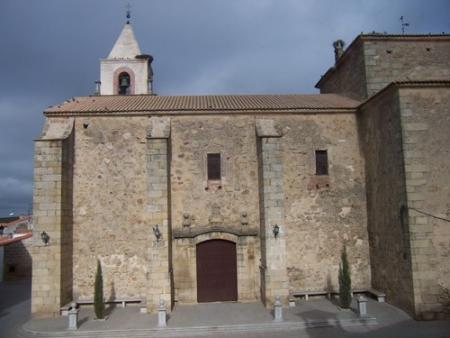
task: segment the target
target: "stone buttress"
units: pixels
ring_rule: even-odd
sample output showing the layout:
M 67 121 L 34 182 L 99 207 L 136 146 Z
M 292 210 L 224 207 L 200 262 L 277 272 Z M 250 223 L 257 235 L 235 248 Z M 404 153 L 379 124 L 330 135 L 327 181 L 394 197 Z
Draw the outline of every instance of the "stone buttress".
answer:
M 72 300 L 72 253 L 73 249 L 72 234 L 73 230 L 72 213 L 73 161 L 74 123 L 73 118 L 54 118 L 46 120 L 42 136 L 35 141 L 35 161 L 34 178 L 33 215 L 34 230 L 32 283 L 32 316 L 58 316 L 61 306 Z M 47 244 L 40 238 L 43 231 L 50 237 Z

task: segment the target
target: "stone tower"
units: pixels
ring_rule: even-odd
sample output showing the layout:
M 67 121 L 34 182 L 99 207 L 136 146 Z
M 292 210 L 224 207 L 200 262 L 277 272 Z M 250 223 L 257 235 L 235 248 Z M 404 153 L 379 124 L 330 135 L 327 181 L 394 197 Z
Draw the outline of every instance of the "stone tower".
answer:
M 100 95 L 124 95 L 147 94 L 152 94 L 152 76 L 151 63 L 153 59 L 151 55 L 142 54 L 131 25 L 128 21 L 124 26 L 119 36 L 107 58 L 101 60 L 101 80 Z

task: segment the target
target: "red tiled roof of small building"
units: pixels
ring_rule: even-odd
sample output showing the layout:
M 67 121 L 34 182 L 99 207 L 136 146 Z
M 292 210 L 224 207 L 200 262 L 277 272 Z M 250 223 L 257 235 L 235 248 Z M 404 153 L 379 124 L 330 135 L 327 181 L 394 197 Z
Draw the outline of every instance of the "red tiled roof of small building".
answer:
M 24 222 L 27 222 L 31 220 L 32 218 L 32 216 L 13 216 L 15 217 L 0 218 L 0 226 L 6 226 L 4 227 L 11 226 Z
M 0 246 L 5 246 L 10 244 L 16 242 L 32 237 L 32 232 L 30 231 L 27 232 L 18 234 L 11 235 L 13 236 L 0 236 Z

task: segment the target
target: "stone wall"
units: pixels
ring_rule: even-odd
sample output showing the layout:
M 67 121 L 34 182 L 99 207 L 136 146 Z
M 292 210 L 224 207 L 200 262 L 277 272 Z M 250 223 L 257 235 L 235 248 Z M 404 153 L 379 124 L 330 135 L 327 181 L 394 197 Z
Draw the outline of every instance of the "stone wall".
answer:
M 262 219 L 264 223 L 261 224 L 261 239 L 264 250 L 262 254 L 261 267 L 261 271 L 264 289 L 262 289 L 262 298 L 267 308 L 271 307 L 275 301 L 275 297 L 280 297 L 286 304 L 289 294 L 289 288 L 287 270 L 287 242 L 289 237 L 289 233 L 285 224 L 285 213 L 283 180 L 284 172 L 284 162 L 282 159 L 282 144 L 281 133 L 269 134 L 259 133 L 261 143 L 259 147 L 261 160 L 261 174 L 260 183 L 262 186 L 261 206 L 263 215 Z M 273 232 L 275 226 L 279 227 L 279 231 L 278 236 Z
M 33 236 L 32 256 L 33 260 L 32 283 L 32 316 L 58 316 L 60 307 L 72 299 L 72 256 L 70 235 L 72 230 L 71 216 L 72 186 L 72 178 L 71 169 L 73 165 L 73 119 L 57 118 L 56 119 L 47 119 L 43 134 L 35 143 L 35 156 L 33 208 L 33 218 L 34 232 L 39 235 Z M 50 238 L 48 245 L 44 245 L 40 235 L 44 230 Z
M 258 231 L 259 227 L 258 176 L 254 119 L 250 116 L 188 116 L 184 117 L 173 117 L 171 123 L 171 200 L 172 226 L 177 235 L 173 249 L 175 297 L 178 302 L 191 303 L 197 301 L 196 278 L 196 245 L 202 241 L 213 239 L 225 239 L 236 243 L 238 276 L 238 300 L 243 301 L 256 300 L 259 296 L 259 243 L 254 239 L 255 233 L 248 235 L 250 229 Z M 221 153 L 221 179 L 217 181 L 207 181 L 207 153 Z M 242 223 L 242 213 L 246 213 L 246 220 Z
M 329 287 L 337 290 L 337 274 L 342 244 L 347 243 L 352 269 L 355 288 L 370 287 L 369 259 L 365 207 L 364 172 L 362 158 L 358 145 L 355 116 L 351 114 L 332 114 L 314 115 L 310 114 L 292 117 L 268 116 L 282 133 L 276 145 L 272 145 L 273 140 L 262 137 L 260 174 L 258 174 L 257 144 L 255 134 L 255 119 L 243 116 L 188 117 L 172 118 L 172 140 L 171 187 L 173 230 L 183 229 L 183 214 L 188 214 L 192 231 L 218 223 L 237 231 L 241 225 L 240 212 L 247 211 L 249 221 L 248 228 L 260 227 L 259 219 L 268 219 L 261 222 L 261 266 L 271 270 L 261 281 L 259 271 L 259 245 L 248 238 L 248 249 L 255 253 L 255 261 L 241 264 L 252 268 L 246 274 L 252 288 L 238 288 L 240 292 L 248 293 L 248 298 L 241 295 L 243 299 L 259 298 L 259 284 L 264 290 L 264 295 L 271 299 L 277 293 L 284 295 L 289 287 L 290 291 L 299 289 L 320 290 Z M 174 266 L 176 297 L 179 302 L 195 302 L 195 241 L 186 238 L 175 240 L 174 249 Z M 206 180 L 206 157 L 207 152 L 222 152 L 224 170 L 221 187 Z M 330 175 L 323 177 L 316 177 L 314 152 L 318 149 L 329 149 Z M 270 203 L 285 210 L 284 215 L 274 211 L 282 219 L 269 219 L 268 208 Z M 275 163 L 269 163 L 271 156 L 264 158 L 264 148 L 276 147 L 279 154 L 274 157 Z M 272 228 L 276 222 L 281 228 L 280 237 L 274 240 Z M 272 287 L 268 284 L 277 279 L 285 287 Z M 275 184 L 276 174 L 280 174 L 281 184 Z M 258 175 L 262 184 L 258 192 Z M 287 268 L 277 261 L 276 257 L 282 260 Z M 286 270 L 282 273 L 276 273 L 277 268 Z M 282 195 L 277 189 L 284 186 Z
M 354 114 L 327 113 L 284 116 L 267 116 L 270 128 L 251 115 L 174 116 L 165 118 L 92 116 L 76 118 L 74 133 L 64 141 L 46 141 L 36 154 L 54 162 L 44 152 L 58 150 L 60 175 L 56 177 L 66 189 L 61 193 L 61 252 L 58 248 L 38 246 L 37 250 L 47 254 L 65 252 L 52 266 L 63 278 L 60 285 L 55 285 L 64 294 L 58 304 L 71 292 L 74 299 L 92 300 L 96 262 L 99 258 L 103 266 L 105 298 L 139 298 L 148 300 L 148 306 L 151 312 L 161 297 L 168 302 L 196 303 L 196 245 L 209 239 L 225 239 L 237 244 L 238 301 L 253 301 L 260 298 L 262 285 L 264 298 L 270 304 L 276 294 L 286 298 L 288 291 L 301 289 L 320 290 L 327 288 L 337 289 L 337 273 L 342 245 L 347 244 L 355 288 L 369 287 L 370 283 L 362 157 L 359 151 Z M 221 153 L 222 176 L 219 181 L 209 181 L 207 177 L 207 153 Z M 327 149 L 329 157 L 329 175 L 320 177 L 315 174 L 315 150 Z M 73 167 L 73 216 L 71 205 L 71 148 L 74 144 L 75 148 Z M 39 273 L 38 267 L 35 286 L 51 285 Z M 281 227 L 279 238 L 274 238 L 272 228 L 275 223 Z M 157 224 L 163 236 L 157 241 L 153 229 Z M 36 202 L 44 200 L 43 193 L 36 190 Z M 266 269 L 261 280 L 260 265 Z M 41 206 L 35 203 L 38 218 Z M 43 178 L 37 176 L 38 188 Z M 272 128 L 276 135 L 266 134 Z M 73 270 L 73 285 L 69 277 Z M 73 267 L 70 261 L 73 251 Z M 35 302 L 40 300 L 36 293 Z
M 360 36 L 352 43 L 336 66 L 330 69 L 324 78 L 320 80 L 317 86 L 322 93 L 336 93 L 362 100 L 372 96 L 392 82 L 399 81 L 448 80 L 450 76 L 450 38 L 446 36 L 430 37 L 415 37 L 407 36 L 396 38 L 381 35 L 377 36 Z
M 196 117 L 195 116 L 172 118 L 171 131 L 172 153 L 171 172 L 173 229 L 182 228 L 183 218 L 183 213 L 190 214 L 192 228 L 217 223 L 229 226 L 241 226 L 241 212 L 247 212 L 249 227 L 259 226 L 258 201 L 257 180 L 257 171 L 256 144 L 254 120 L 252 117 L 224 116 L 206 116 Z M 206 153 L 216 153 L 221 152 L 222 175 L 220 183 L 208 182 L 206 166 Z
M 450 38 L 446 37 L 440 38 L 426 38 L 418 39 L 410 38 L 403 40 L 373 39 L 364 41 L 364 51 L 367 93 L 370 97 L 392 82 L 397 81 L 445 80 L 450 80 Z
M 359 100 L 365 99 L 367 96 L 365 72 L 365 63 L 363 51 L 363 41 L 356 41 L 352 45 L 341 58 L 336 65 L 329 69 L 325 76 L 319 82 L 315 87 L 320 88 L 320 93 L 335 93 L 350 97 Z
M 367 218 L 365 208 L 365 190 L 363 156 L 359 150 L 355 114 L 325 114 L 323 115 L 306 115 L 279 118 L 278 122 L 283 130 L 282 150 L 285 222 L 287 237 L 287 268 L 290 291 L 331 289 L 338 290 L 337 278 L 341 250 L 346 244 L 351 268 L 353 288 L 362 288 L 370 286 L 370 266 L 367 227 Z M 329 175 L 323 176 L 316 175 L 315 160 L 315 150 L 328 150 Z
M 428 85 L 428 88 L 400 87 L 399 93 L 403 130 L 402 134 L 404 142 L 404 158 L 406 178 L 407 205 L 409 209 L 407 213 L 411 237 L 411 256 L 413 276 L 415 311 L 417 317 L 424 319 L 440 318 L 446 315 L 449 316 L 448 306 L 450 302 L 448 290 L 450 290 L 450 230 L 449 221 L 444 221 L 450 219 L 450 115 L 450 87 Z
M 4 278 L 7 279 L 23 278 L 27 278 L 31 276 L 32 266 L 31 249 L 32 243 L 32 237 L 24 240 L 10 244 L 4 247 Z
M 148 147 L 146 138 L 149 125 L 149 117 L 93 117 L 76 119 L 75 131 L 74 206 L 73 261 L 74 284 L 73 289 L 74 299 L 93 300 L 94 282 L 97 258 L 101 261 L 103 272 L 105 299 L 124 298 L 137 298 L 146 299 L 149 292 L 150 274 L 152 267 L 160 262 L 153 260 L 153 253 L 152 249 L 155 239 L 152 228 L 155 224 L 155 216 L 148 189 L 148 170 L 147 165 Z
M 388 302 L 414 314 L 414 307 L 409 230 L 407 217 L 402 208 L 407 202 L 403 153 L 399 98 L 394 89 L 378 95 L 362 106 L 359 115 L 359 133 L 362 149 L 365 155 L 368 227 L 370 243 L 370 256 L 373 287 L 386 293 Z
M 148 310 L 153 311 L 157 309 L 160 300 L 164 300 L 166 304 L 172 305 L 172 266 L 171 255 L 172 245 L 171 226 L 169 216 L 169 194 L 170 186 L 169 177 L 170 155 L 168 138 L 170 135 L 170 125 L 166 133 L 163 138 L 159 135 L 155 138 L 150 134 L 147 141 L 147 160 L 148 194 L 149 198 L 147 211 L 150 215 L 151 223 L 155 236 L 151 244 L 150 252 L 149 281 L 147 296 Z M 157 231 L 161 232 L 160 238 L 157 237 Z M 159 123 L 153 121 L 153 125 Z
M 73 281 L 73 179 L 74 157 L 74 147 L 75 131 L 73 131 L 69 137 L 64 140 L 62 150 L 62 160 L 61 185 L 62 186 L 61 193 L 61 263 L 61 303 L 64 305 L 72 301 Z

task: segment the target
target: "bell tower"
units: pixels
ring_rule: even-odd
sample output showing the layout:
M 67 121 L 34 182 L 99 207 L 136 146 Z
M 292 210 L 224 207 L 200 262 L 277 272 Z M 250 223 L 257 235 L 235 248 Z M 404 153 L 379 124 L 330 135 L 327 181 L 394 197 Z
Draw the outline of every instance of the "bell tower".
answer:
M 152 87 L 153 73 L 151 67 L 151 63 L 153 59 L 152 55 L 142 54 L 130 23 L 130 13 L 128 10 L 127 15 L 127 21 L 107 58 L 101 60 L 100 81 L 99 95 L 123 95 L 152 94 Z

